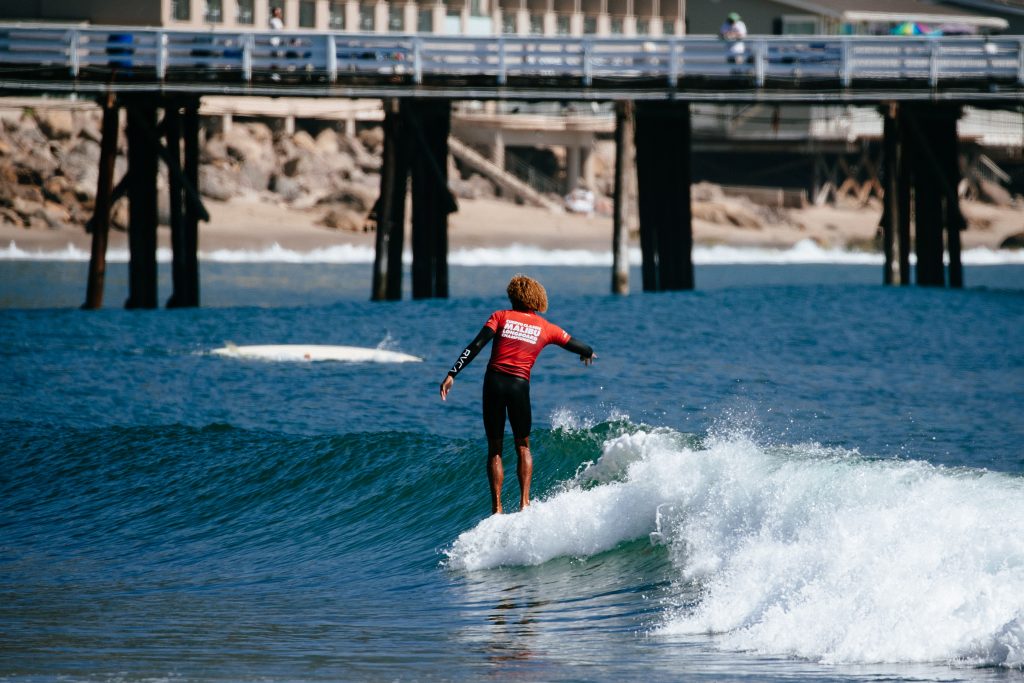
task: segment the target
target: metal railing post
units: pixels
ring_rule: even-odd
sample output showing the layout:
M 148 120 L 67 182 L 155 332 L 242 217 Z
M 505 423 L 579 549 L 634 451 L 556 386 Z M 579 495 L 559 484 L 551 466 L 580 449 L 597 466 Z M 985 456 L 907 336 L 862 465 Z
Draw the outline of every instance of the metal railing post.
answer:
M 422 84 L 423 73 L 422 64 L 422 40 L 419 36 L 413 37 L 413 65 L 414 83 L 418 85 Z
M 583 44 L 583 83 L 585 87 L 589 87 L 592 83 L 593 78 L 591 58 L 592 48 L 592 41 L 589 39 L 584 39 Z
M 681 69 L 680 66 L 680 55 L 681 39 L 674 37 L 670 39 L 669 64 L 668 84 L 673 88 L 677 87 Z
M 155 36 L 156 66 L 156 74 L 158 80 L 164 80 L 166 76 L 167 66 L 167 58 L 166 37 L 163 30 L 158 30 Z
M 851 85 L 853 68 L 852 59 L 853 50 L 850 38 L 843 38 L 841 44 L 841 54 L 840 77 L 841 83 L 844 88 L 848 88 Z
M 935 41 L 934 39 L 930 39 L 929 46 L 929 84 L 933 87 L 937 86 L 939 77 L 938 52 L 939 45 Z
M 506 85 L 507 81 L 506 50 L 506 45 L 504 35 L 500 35 L 498 38 L 498 75 L 497 80 L 498 84 L 502 86 Z
M 326 67 L 329 82 L 334 83 L 337 79 L 337 47 L 335 37 L 332 33 L 326 36 Z
M 254 42 L 255 38 L 253 34 L 245 34 L 242 43 L 242 66 L 243 78 L 246 83 L 251 83 L 253 76 L 253 58 Z
M 764 87 L 766 65 L 765 54 L 767 47 L 767 43 L 762 40 L 755 41 L 755 83 L 758 88 Z
M 71 76 L 75 78 L 79 77 L 80 67 L 80 56 L 79 52 L 80 36 L 80 31 L 73 29 L 68 33 L 69 43 L 69 59 Z
M 1018 41 L 1018 76 L 1017 81 L 1018 85 L 1024 86 L 1024 37 Z

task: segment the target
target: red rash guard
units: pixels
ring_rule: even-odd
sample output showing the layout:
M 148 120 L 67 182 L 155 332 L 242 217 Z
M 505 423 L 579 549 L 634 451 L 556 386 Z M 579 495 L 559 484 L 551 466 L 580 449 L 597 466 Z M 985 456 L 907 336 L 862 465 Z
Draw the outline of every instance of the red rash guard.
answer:
M 529 381 L 531 369 L 543 347 L 550 343 L 564 346 L 570 339 L 570 335 L 556 325 L 548 322 L 535 313 L 510 310 L 500 310 L 493 313 L 484 326 L 496 332 L 488 368 Z

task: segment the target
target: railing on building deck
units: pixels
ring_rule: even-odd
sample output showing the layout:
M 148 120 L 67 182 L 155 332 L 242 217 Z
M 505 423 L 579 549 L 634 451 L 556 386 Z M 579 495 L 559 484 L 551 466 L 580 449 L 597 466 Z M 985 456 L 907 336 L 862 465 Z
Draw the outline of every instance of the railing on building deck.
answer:
M 905 82 L 934 87 L 947 82 L 987 80 L 1024 86 L 1024 37 L 818 36 L 782 37 L 747 37 L 740 46 L 711 37 L 487 37 L 338 33 L 195 31 L 122 27 L 0 24 L 0 81 L 62 78 L 129 81 L 191 82 L 206 80 L 266 84 L 300 82 L 330 84 L 353 78 L 420 85 L 438 79 L 472 79 L 502 87 L 517 79 L 550 80 L 594 87 L 642 82 L 671 88 L 688 78 L 739 80 L 761 87 L 771 83 L 855 85 L 859 82 Z

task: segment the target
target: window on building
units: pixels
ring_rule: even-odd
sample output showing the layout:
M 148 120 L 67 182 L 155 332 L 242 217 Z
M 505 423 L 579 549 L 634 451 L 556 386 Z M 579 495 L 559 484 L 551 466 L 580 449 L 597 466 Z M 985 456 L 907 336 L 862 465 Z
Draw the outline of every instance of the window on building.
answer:
M 446 12 L 444 33 L 447 35 L 459 35 L 463 33 L 462 28 L 462 15 L 460 10 L 454 9 L 449 7 Z
M 344 30 L 345 26 L 345 2 L 332 1 L 329 5 L 329 15 L 328 20 L 329 28 L 336 30 Z
M 180 21 L 189 21 L 191 17 L 190 6 L 190 0 L 171 0 L 171 12 L 173 19 Z
M 636 31 L 638 35 L 650 35 L 650 19 L 646 18 L 638 18 L 636 21 Z
M 820 32 L 817 18 L 812 15 L 784 15 L 782 18 L 782 35 L 814 35 Z
M 299 4 L 299 26 L 303 28 L 314 28 L 316 25 L 316 4 L 315 0 L 301 0 Z
M 470 15 L 478 17 L 488 16 L 485 5 L 483 0 L 470 0 Z
M 237 0 L 236 24 L 245 25 L 252 25 L 254 22 L 254 4 L 255 0 Z
M 564 14 L 558 14 L 556 17 L 556 31 L 557 35 L 563 35 L 561 36 L 569 35 L 571 30 L 570 26 L 571 24 L 571 19 L 570 15 Z
M 597 34 L 597 18 L 594 16 L 584 16 L 583 28 L 584 34 Z
M 610 19 L 610 33 L 613 35 L 622 35 L 624 32 L 624 18 L 620 16 L 612 16 Z
M 544 33 L 543 24 L 543 14 L 537 14 L 531 13 L 529 18 L 530 22 L 530 26 L 529 31 L 531 35 L 541 35 Z
M 417 31 L 421 33 L 433 33 L 433 9 L 429 7 L 427 8 L 421 8 L 418 10 L 417 23 Z
M 502 33 L 507 34 L 513 34 L 517 33 L 517 21 L 516 12 L 513 10 L 503 10 L 502 15 Z
M 388 9 L 388 30 L 392 32 L 405 32 L 404 19 L 404 6 L 396 2 L 390 2 Z
M 373 32 L 375 29 L 375 4 L 361 3 L 359 7 L 359 30 L 365 32 Z
M 204 21 L 210 23 L 219 23 L 223 21 L 222 0 L 206 0 L 206 10 L 204 18 Z

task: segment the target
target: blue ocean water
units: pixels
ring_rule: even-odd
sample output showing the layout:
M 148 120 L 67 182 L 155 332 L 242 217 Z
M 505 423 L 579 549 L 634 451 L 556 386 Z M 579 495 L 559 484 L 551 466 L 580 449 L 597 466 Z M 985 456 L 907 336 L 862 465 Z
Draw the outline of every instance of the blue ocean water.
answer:
M 607 267 L 453 267 L 450 300 L 368 303 L 369 266 L 362 264 L 203 263 L 201 310 L 123 311 L 124 264 L 109 267 L 106 310 L 79 312 L 85 268 L 82 263 L 0 261 L 0 331 L 0 676 L 14 680 L 389 680 L 515 678 L 531 680 L 1024 680 L 1024 265 L 968 267 L 965 291 L 882 287 L 877 265 L 711 265 L 698 267 L 695 292 L 610 296 Z M 484 357 L 463 373 L 444 404 L 436 388 L 450 364 L 502 299 L 507 277 L 521 269 L 544 281 L 552 301 L 548 318 L 594 346 L 600 357 L 590 369 L 556 347 L 544 351 L 534 372 L 534 505 L 525 513 L 489 518 L 479 404 Z M 424 357 L 416 364 L 285 363 L 221 358 L 208 353 L 228 341 L 240 344 L 338 344 L 392 348 Z M 505 509 L 515 509 L 514 459 L 506 455 Z

